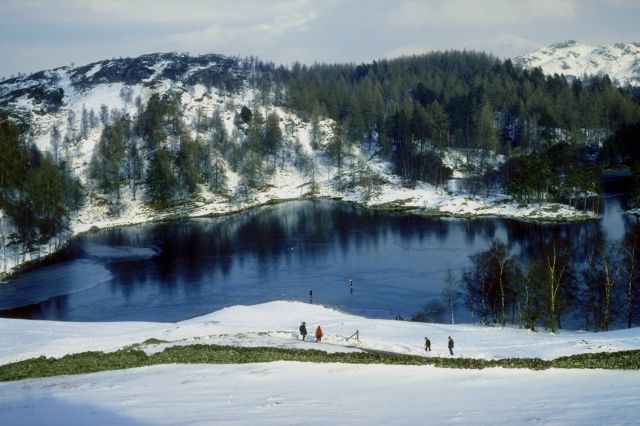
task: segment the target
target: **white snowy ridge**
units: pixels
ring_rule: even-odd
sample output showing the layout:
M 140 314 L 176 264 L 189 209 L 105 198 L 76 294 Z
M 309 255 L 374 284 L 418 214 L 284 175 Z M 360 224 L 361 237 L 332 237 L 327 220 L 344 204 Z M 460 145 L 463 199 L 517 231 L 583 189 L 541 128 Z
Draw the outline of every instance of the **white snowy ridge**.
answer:
M 591 46 L 572 40 L 563 42 L 554 44 L 531 53 L 514 58 L 514 63 L 530 68 L 540 67 L 545 74 L 551 75 L 556 74 L 579 78 L 585 75 L 607 75 L 621 86 L 640 86 L 640 43 L 619 43 L 603 46 Z
M 494 368 L 479 370 L 448 369 L 425 366 L 322 364 L 299 362 L 272 362 L 240 365 L 177 364 L 0 383 L 0 418 L 3 424 L 62 424 L 316 424 L 381 424 L 567 424 L 637 424 L 637 408 L 640 401 L 640 371 L 550 369 L 542 371 Z M 251 306 L 237 306 L 178 323 L 119 322 L 115 323 L 85 323 L 0 319 L 0 364 L 41 356 L 54 357 L 85 351 L 114 351 L 152 338 L 156 342 L 140 346 L 149 355 L 174 345 L 207 344 L 313 349 L 329 352 L 369 349 L 431 357 L 448 357 L 447 336 L 455 340 L 454 357 L 485 359 L 524 357 L 550 359 L 573 354 L 640 349 L 640 328 L 599 333 L 561 330 L 557 333 L 475 325 L 453 325 L 370 319 L 342 313 L 322 306 L 298 302 L 278 301 Z M 326 334 L 321 343 L 301 341 L 297 329 L 301 321 L 306 321 L 310 334 L 320 324 Z M 432 352 L 423 351 L 424 336 L 431 338 Z M 358 329 L 360 341 L 345 340 Z

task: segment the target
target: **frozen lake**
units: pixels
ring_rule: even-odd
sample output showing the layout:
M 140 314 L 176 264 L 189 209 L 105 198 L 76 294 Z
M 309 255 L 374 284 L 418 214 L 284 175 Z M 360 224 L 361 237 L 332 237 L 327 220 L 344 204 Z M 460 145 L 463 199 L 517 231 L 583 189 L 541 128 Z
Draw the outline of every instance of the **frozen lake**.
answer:
M 258 303 L 276 300 L 295 300 L 329 305 L 352 313 L 374 318 L 412 317 L 427 304 L 442 300 L 441 292 L 449 268 L 457 280 L 470 264 L 469 256 L 488 247 L 493 237 L 512 244 L 512 253 L 524 259 L 534 255 L 540 239 L 556 234 L 577 240 L 588 226 L 604 226 L 612 238 L 619 238 L 634 219 L 621 213 L 621 197 L 609 197 L 603 204 L 604 213 L 601 221 L 581 224 L 544 224 L 492 218 L 472 219 L 427 218 L 408 213 L 377 212 L 334 201 L 297 201 L 268 206 L 228 216 L 143 225 L 104 230 L 76 237 L 55 262 L 24 272 L 0 288 L 0 316 L 73 321 L 119 321 L 123 320 L 178 321 L 211 312 L 227 306 Z M 470 314 L 461 309 L 457 320 L 470 321 Z

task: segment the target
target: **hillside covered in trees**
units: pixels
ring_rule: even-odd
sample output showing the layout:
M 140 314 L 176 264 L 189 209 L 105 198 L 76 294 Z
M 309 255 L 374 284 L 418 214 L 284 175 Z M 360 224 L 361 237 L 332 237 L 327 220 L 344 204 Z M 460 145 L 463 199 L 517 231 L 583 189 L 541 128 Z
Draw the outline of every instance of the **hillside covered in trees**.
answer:
M 318 116 L 327 115 L 341 125 L 342 143 L 375 143 L 383 155 L 393 162 L 396 172 L 409 181 L 422 180 L 436 181 L 447 178 L 446 172 L 439 173 L 438 152 L 452 148 L 475 152 L 483 160 L 503 153 L 509 158 L 520 157 L 504 168 L 501 182 L 510 194 L 522 200 L 547 198 L 566 199 L 565 191 L 582 192 L 593 190 L 597 178 L 593 169 L 584 160 L 588 149 L 596 150 L 617 132 L 630 129 L 640 118 L 638 99 L 612 84 L 607 75 L 568 80 L 560 75 L 544 76 L 539 68 L 528 70 L 516 67 L 509 60 L 501 61 L 484 54 L 467 52 L 445 52 L 356 65 L 317 65 L 310 67 L 295 65 L 289 70 L 278 69 L 273 72 L 286 82 L 288 105 L 307 114 L 312 121 Z M 565 175 L 553 161 L 554 155 L 529 155 L 550 150 L 557 144 L 562 144 L 563 159 L 580 167 L 579 176 L 568 177 L 568 182 L 552 182 L 553 175 Z M 479 160 L 475 173 L 483 175 L 490 171 L 487 163 Z M 535 183 L 517 181 L 524 170 Z M 618 146 L 612 148 L 611 159 L 621 152 Z

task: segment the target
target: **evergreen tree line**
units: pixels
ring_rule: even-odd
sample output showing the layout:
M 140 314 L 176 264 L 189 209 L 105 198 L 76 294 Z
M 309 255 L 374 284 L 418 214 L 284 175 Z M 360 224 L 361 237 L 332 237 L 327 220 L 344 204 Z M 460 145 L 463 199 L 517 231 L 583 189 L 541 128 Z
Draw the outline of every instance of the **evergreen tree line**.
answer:
M 514 66 L 510 60 L 502 61 L 482 53 L 451 51 L 374 62 L 370 64 L 314 65 L 309 67 L 296 64 L 285 75 L 287 105 L 312 115 L 315 110 L 343 123 L 361 135 L 385 134 L 386 120 L 401 111 L 414 120 L 413 126 L 423 128 L 417 136 L 435 144 L 462 148 L 485 146 L 489 148 L 525 147 L 531 148 L 557 141 L 584 142 L 591 131 L 614 130 L 622 125 L 636 122 L 639 117 L 638 105 L 630 94 L 612 84 L 608 76 L 588 76 L 571 81 L 560 75 L 545 76 L 539 68 L 528 70 Z
M 0 247 L 16 244 L 23 246 L 23 258 L 29 252 L 37 249 L 37 245 L 47 243 L 66 229 L 70 212 L 78 210 L 82 202 L 82 191 L 78 180 L 72 176 L 65 162 L 56 162 L 51 152 L 41 153 L 35 145 L 26 143 L 25 132 L 5 115 L 0 115 L 0 208 L 13 224 L 15 232 L 10 235 L 1 235 Z
M 284 83 L 284 103 L 313 121 L 319 115 L 325 115 L 337 121 L 345 143 L 376 148 L 394 164 L 396 173 L 410 182 L 421 179 L 438 184 L 451 173 L 439 161 L 441 149 L 452 147 L 478 153 L 482 159 L 503 153 L 509 156 L 544 151 L 554 144 L 563 142 L 573 147 L 598 144 L 619 129 L 639 123 L 640 109 L 636 99 L 628 92 L 613 85 L 608 76 L 588 76 L 570 81 L 561 75 L 545 76 L 539 68 L 528 70 L 514 66 L 510 60 L 502 61 L 482 53 L 452 51 L 377 61 L 367 64 L 305 65 L 295 64 L 290 69 L 272 68 L 272 75 Z M 508 179 L 519 175 L 516 171 L 501 176 L 504 186 L 513 189 L 516 184 Z M 531 156 L 513 164 L 511 168 L 528 168 L 535 159 Z M 480 161 L 475 174 L 482 176 L 489 170 L 486 162 Z M 590 180 L 593 170 L 583 170 L 585 176 L 571 176 L 566 179 Z M 521 199 L 532 198 L 527 192 Z M 565 193 L 557 198 L 567 198 Z
M 464 271 L 459 282 L 459 291 L 454 292 L 471 311 L 474 320 L 504 325 L 508 322 L 534 330 L 538 325 L 555 332 L 571 316 L 587 329 L 608 330 L 612 324 L 623 324 L 630 328 L 640 322 L 640 224 L 636 224 L 618 241 L 613 241 L 596 225 L 583 227 L 580 235 L 573 236 L 556 233 L 547 237 L 541 237 L 530 249 L 534 255 L 525 263 L 503 242 L 494 239 L 488 249 L 471 256 L 471 266 Z M 451 299 L 450 291 L 445 296 L 448 306 Z
M 627 167 L 630 171 L 633 177 L 634 184 L 633 185 L 632 204 L 637 207 L 640 205 L 640 121 L 635 123 L 629 124 L 622 126 L 612 135 L 605 141 L 600 157 L 601 162 L 604 167 L 609 167 L 616 168 L 622 166 Z
M 590 208 L 594 211 L 598 211 L 600 180 L 600 168 L 595 161 L 588 161 L 589 155 L 589 148 L 572 146 L 566 143 L 562 142 L 536 153 L 530 153 L 512 157 L 505 162 L 500 170 L 505 192 L 516 200 L 525 203 L 547 201 L 560 202 L 584 209 Z

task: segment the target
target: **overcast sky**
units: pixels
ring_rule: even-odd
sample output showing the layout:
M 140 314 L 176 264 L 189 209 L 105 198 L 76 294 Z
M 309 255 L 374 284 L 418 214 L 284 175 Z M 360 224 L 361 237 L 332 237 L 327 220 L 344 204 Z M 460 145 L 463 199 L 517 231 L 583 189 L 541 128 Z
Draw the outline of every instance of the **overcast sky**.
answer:
M 454 49 L 483 50 L 501 56 L 514 56 L 571 38 L 592 46 L 618 42 L 640 42 L 640 0 L 432 0 L 403 1 L 383 0 L 236 0 L 230 1 L 178 0 L 0 0 L 0 78 L 19 72 L 28 73 L 70 64 L 81 65 L 100 60 L 156 52 L 218 53 L 242 56 L 252 55 L 280 64 L 324 62 L 362 62 L 405 54 Z

